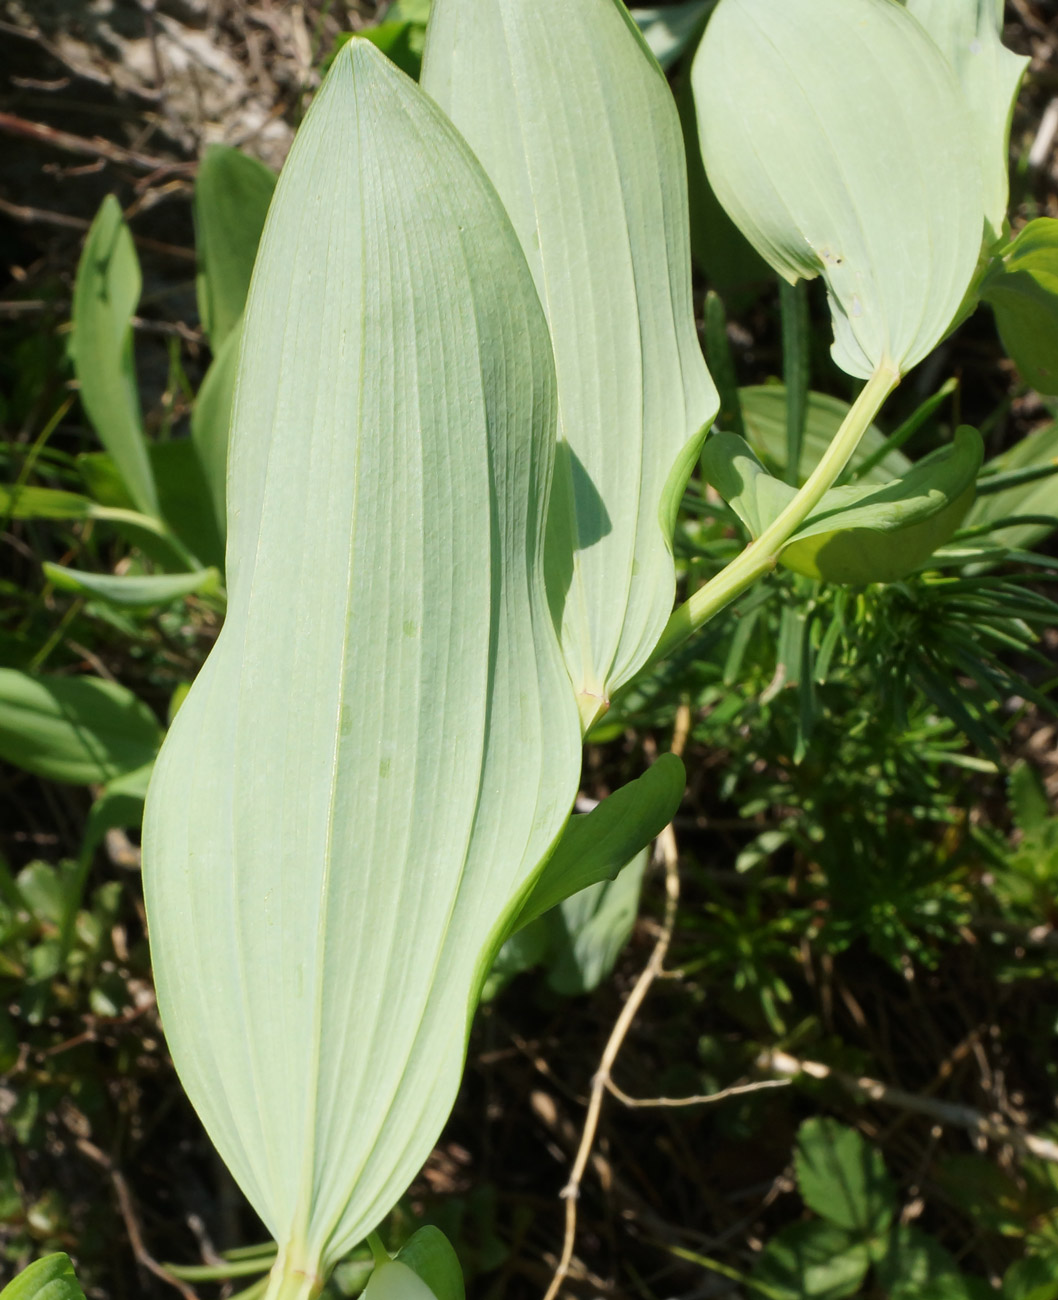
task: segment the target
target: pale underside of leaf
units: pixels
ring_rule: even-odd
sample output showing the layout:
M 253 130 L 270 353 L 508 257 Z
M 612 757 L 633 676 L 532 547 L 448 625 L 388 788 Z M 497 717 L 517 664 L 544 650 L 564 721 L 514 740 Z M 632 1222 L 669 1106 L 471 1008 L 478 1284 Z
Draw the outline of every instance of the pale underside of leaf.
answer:
M 1002 236 L 1009 196 L 1009 131 L 1017 93 L 1029 59 L 1015 54 L 1002 44 L 1002 5 L 992 0 L 905 0 L 907 9 L 921 23 L 953 67 L 963 89 L 966 104 L 973 121 L 982 179 L 983 209 L 987 226 L 986 240 L 992 244 Z
M 866 378 L 881 366 L 906 371 L 935 347 L 952 322 L 974 271 L 982 236 L 979 165 L 960 87 L 950 66 L 914 19 L 892 0 L 721 0 L 709 23 L 692 72 L 703 157 L 714 191 L 733 219 L 771 265 L 790 281 L 822 274 L 828 287 L 835 332 L 834 358 L 846 372 Z
M 550 325 L 559 387 L 560 437 L 548 548 L 549 590 L 567 664 L 587 717 L 644 664 L 671 612 L 676 581 L 670 547 L 673 501 L 681 492 L 718 401 L 696 339 L 690 295 L 690 262 L 684 151 L 678 116 L 666 81 L 624 8 L 613 0 L 501 0 L 485 6 L 466 0 L 434 0 L 421 81 L 466 137 L 499 191 L 528 258 Z M 541 32 L 561 30 L 562 40 L 541 40 Z
M 229 614 L 217 645 L 179 713 L 155 770 L 145 822 L 144 876 L 160 1007 L 177 1068 L 215 1143 L 294 1265 L 326 1266 L 374 1226 L 406 1187 L 434 1143 L 456 1094 L 476 983 L 565 819 L 577 787 L 579 726 L 541 583 L 543 531 L 555 425 L 554 379 L 544 316 L 514 233 L 479 165 L 443 115 L 368 43 L 355 40 L 338 57 L 297 138 L 273 200 L 250 293 L 232 429 L 228 564 Z

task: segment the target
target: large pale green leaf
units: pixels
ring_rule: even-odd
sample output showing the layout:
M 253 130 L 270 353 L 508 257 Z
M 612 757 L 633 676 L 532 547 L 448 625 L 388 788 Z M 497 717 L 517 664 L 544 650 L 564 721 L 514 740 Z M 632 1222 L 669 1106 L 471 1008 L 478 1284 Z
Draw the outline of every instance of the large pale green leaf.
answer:
M 904 475 L 882 486 L 868 481 L 830 489 L 780 553 L 781 562 L 798 573 L 850 585 L 895 581 L 916 569 L 952 536 L 970 508 L 984 449 L 978 431 L 963 425 L 950 446 L 939 449 L 909 468 Z M 705 476 L 741 518 L 756 539 L 791 501 L 797 489 L 769 474 L 744 440 L 732 434 L 716 433 L 708 440 L 702 459 Z
M 725 208 L 765 259 L 789 281 L 822 275 L 827 283 L 835 334 L 833 355 L 849 374 L 865 377 L 882 368 L 904 372 L 931 351 L 951 325 L 975 270 L 982 239 L 981 181 L 975 138 L 955 73 L 917 21 L 891 0 L 720 0 L 696 56 L 692 73 L 703 157 L 711 185 Z
M 1038 218 L 1024 228 L 1003 255 L 993 263 L 982 284 L 982 296 L 993 309 L 1004 346 L 1017 365 L 1026 381 L 1043 394 L 1058 395 L 1058 219 Z
M 277 179 L 270 169 L 259 161 L 230 146 L 214 145 L 208 147 L 199 165 L 194 194 L 196 248 L 199 264 L 197 283 L 199 312 L 213 351 L 217 352 L 242 316 L 260 236 Z
M 515 234 L 478 162 L 438 108 L 367 42 L 355 39 L 339 54 L 296 139 L 269 213 L 248 303 L 230 453 L 228 615 L 216 646 L 173 722 L 149 791 L 144 831 L 144 880 L 160 1009 L 178 1073 L 222 1154 L 281 1248 L 277 1269 L 317 1275 L 382 1219 L 430 1152 L 457 1092 L 470 1013 L 482 978 L 566 819 L 578 782 L 579 721 L 542 586 L 544 523 L 557 411 L 546 321 Z
M 117 468 L 136 508 L 148 515 L 158 516 L 159 506 L 144 433 L 134 365 L 131 319 L 141 296 L 141 274 L 132 239 L 116 197 L 106 197 L 87 235 L 75 282 L 70 339 L 70 350 L 85 412 Z
M 907 8 L 926 29 L 956 72 L 973 125 L 982 178 L 982 207 L 986 224 L 986 239 L 990 244 L 1002 237 L 1009 195 L 1009 137 L 1014 105 L 1028 58 L 1017 55 L 1002 44 L 1004 0 L 904 0 Z
M 692 311 L 684 149 L 677 112 L 664 76 L 620 0 L 494 0 L 434 0 L 421 81 L 466 137 L 499 191 L 522 243 L 548 316 L 559 386 L 560 436 L 548 545 L 549 593 L 585 725 L 605 709 L 613 691 L 633 676 L 649 657 L 672 610 L 675 582 L 671 545 L 674 511 L 718 402 L 697 341 Z
M 82 784 L 103 783 L 151 762 L 161 741 L 162 731 L 151 710 L 122 685 L 95 677 L 31 676 L 16 670 L 0 668 L 0 757 L 30 772 L 53 780 Z

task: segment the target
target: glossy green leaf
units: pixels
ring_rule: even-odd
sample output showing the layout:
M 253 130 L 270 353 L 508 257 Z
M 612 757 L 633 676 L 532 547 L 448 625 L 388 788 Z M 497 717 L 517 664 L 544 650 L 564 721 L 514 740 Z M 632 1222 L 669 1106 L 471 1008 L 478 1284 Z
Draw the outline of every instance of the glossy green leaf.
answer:
M 1034 522 L 999 528 L 988 534 L 989 540 L 1013 549 L 1031 549 L 1058 527 L 1058 474 L 978 496 L 964 521 L 967 528 L 977 528 L 1020 516 L 1052 516 L 1054 524 Z M 1058 465 L 1058 421 L 1031 433 L 984 467 L 981 482 L 986 482 L 989 475 Z
M 470 1015 L 481 981 L 567 817 L 579 779 L 579 722 L 543 591 L 543 531 L 556 419 L 553 366 L 544 316 L 516 236 L 478 162 L 438 108 L 367 42 L 354 38 L 336 59 L 298 134 L 271 205 L 248 303 L 230 453 L 227 622 L 162 747 L 148 796 L 144 830 L 144 881 L 160 1010 L 177 1070 L 219 1150 L 281 1248 L 276 1270 L 320 1276 L 396 1202 L 432 1148 L 457 1094 Z
M 1058 219 L 1040 218 L 1029 223 L 986 275 L 981 288 L 982 297 L 992 307 L 1003 344 L 1027 382 L 1043 394 L 1058 395 Z
M 78 571 L 45 561 L 42 566 L 46 577 L 59 589 L 98 599 L 119 607 L 142 607 L 169 603 L 192 594 L 216 595 L 220 589 L 220 573 L 214 568 L 175 574 L 143 574 L 117 575 Z
M 62 1252 L 43 1257 L 27 1267 L 0 1291 L 0 1300 L 84 1300 L 84 1294 L 75 1274 L 69 1257 Z
M 234 147 L 213 144 L 207 148 L 199 165 L 194 192 L 194 213 L 198 269 L 197 286 L 199 313 L 214 353 L 219 350 L 240 319 L 244 309 L 256 252 L 276 182 L 275 174 L 265 165 Z
M 739 396 L 747 440 L 771 471 L 781 477 L 785 476 L 787 453 L 786 423 L 787 401 L 785 385 L 768 384 L 739 389 Z M 801 482 L 808 477 L 836 435 L 850 408 L 847 403 L 829 395 L 812 391 L 808 397 L 798 477 Z M 912 464 L 901 451 L 893 450 L 865 475 L 865 481 L 884 484 L 908 471 Z M 873 425 L 868 428 L 850 462 L 852 469 L 874 454 L 885 442 L 885 435 Z
M 769 263 L 789 281 L 822 275 L 827 285 L 835 334 L 833 356 L 846 372 L 866 378 L 878 369 L 905 371 L 930 352 L 951 326 L 975 271 L 982 238 L 981 187 L 976 142 L 955 73 L 917 21 L 891 0 L 721 0 L 707 27 L 692 72 L 703 158 L 712 188 L 737 225 Z
M 976 148 L 981 167 L 983 207 L 986 224 L 986 241 L 991 245 L 1003 235 L 1009 195 L 1009 136 L 1015 101 L 1028 58 L 1014 54 L 1002 44 L 1004 0 L 903 0 L 907 8 L 924 27 L 947 58 L 959 80 L 974 129 Z
M 893 1219 L 896 1207 L 896 1193 L 880 1152 L 872 1148 L 857 1131 L 828 1118 L 817 1118 L 804 1121 L 798 1132 L 794 1160 L 799 1191 L 807 1206 L 835 1226 L 862 1237 L 879 1235 L 887 1231 Z
M 550 931 L 547 983 L 552 990 L 568 997 L 593 991 L 611 972 L 635 925 L 643 877 L 649 858 L 649 848 L 643 848 L 613 879 L 596 883 L 567 899 L 544 918 Z
M 980 434 L 966 426 L 958 429 L 954 443 L 922 459 L 902 477 L 882 486 L 867 482 L 830 489 L 778 557 L 784 565 L 804 575 L 847 584 L 896 581 L 920 566 L 957 530 L 970 506 L 983 452 Z M 710 438 L 703 454 L 703 470 L 710 482 L 739 515 L 753 536 L 758 537 L 792 500 L 796 489 L 769 474 L 746 443 L 734 435 L 719 433 Z
M 139 264 L 131 236 L 116 198 L 107 196 L 90 229 L 81 256 L 74 289 L 70 351 L 80 390 L 81 402 L 92 425 L 117 468 L 136 508 L 149 516 L 158 516 L 159 506 L 144 433 L 134 364 L 131 320 L 140 298 L 141 280 Z
M 841 1229 L 823 1222 L 789 1224 L 769 1240 L 759 1258 L 753 1272 L 754 1281 L 767 1289 L 766 1294 L 776 1300 L 839 1300 L 859 1294 L 870 1264 L 866 1245 L 852 1239 Z
M 117 683 L 91 677 L 31 676 L 13 669 L 0 669 L 0 757 L 43 778 L 78 784 L 102 783 L 153 761 L 163 733 L 152 712 L 135 695 Z
M 618 789 L 589 813 L 571 817 L 553 853 L 516 920 L 518 929 L 591 884 L 613 879 L 673 818 L 683 797 L 686 777 L 682 762 L 673 754 L 661 755 L 642 777 Z
M 684 151 L 678 116 L 666 80 L 620 0 L 498 0 L 483 7 L 476 0 L 434 0 L 422 82 L 469 142 L 500 193 L 527 255 L 551 330 L 559 388 L 560 436 L 548 537 L 549 596 L 586 728 L 650 656 L 672 610 L 675 588 L 671 540 L 679 500 L 718 402 L 697 341 L 692 309 Z M 541 39 L 547 30 L 563 31 L 562 40 Z
M 436 1300 L 465 1300 L 465 1290 L 462 1270 L 454 1248 L 442 1232 L 434 1226 L 426 1225 L 415 1233 L 398 1252 L 395 1258 L 397 1262 L 406 1266 L 428 1286 Z
M 196 396 L 191 419 L 191 434 L 208 486 L 218 533 L 222 539 L 226 534 L 226 501 L 227 459 L 234 392 L 242 337 L 241 319 L 224 340 L 207 372 Z

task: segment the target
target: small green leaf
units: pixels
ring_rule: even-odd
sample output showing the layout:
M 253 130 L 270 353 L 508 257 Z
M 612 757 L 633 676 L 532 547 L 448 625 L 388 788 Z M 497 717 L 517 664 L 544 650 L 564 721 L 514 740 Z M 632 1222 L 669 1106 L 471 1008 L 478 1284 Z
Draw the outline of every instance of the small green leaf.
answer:
M 1043 394 L 1058 395 L 1058 219 L 1039 218 L 1029 223 L 1000 258 L 995 261 L 982 282 L 981 296 L 992 307 L 1003 344 L 1027 383 Z
M 807 1206 L 836 1227 L 861 1238 L 876 1236 L 887 1231 L 895 1210 L 895 1189 L 887 1173 L 881 1154 L 869 1145 L 856 1131 L 828 1118 L 814 1118 L 803 1123 L 799 1129 L 795 1154 L 795 1165 L 799 1190 Z
M 32 486 L 0 485 L 0 519 L 28 520 L 39 519 L 52 519 L 83 520 L 91 517 L 96 504 L 90 499 L 77 493 Z
M 831 489 L 782 554 L 782 563 L 796 572 L 834 582 L 853 584 L 896 581 L 920 567 L 957 531 L 972 503 L 975 484 L 983 456 L 983 443 L 977 431 L 965 425 L 957 429 L 954 442 L 922 459 L 900 479 L 882 488 L 863 483 Z
M 1004 1276 L 1001 1294 L 1002 1300 L 1058 1300 L 1058 1260 L 1053 1256 L 1031 1255 L 1012 1264 Z
M 933 1238 L 915 1226 L 896 1223 L 872 1250 L 876 1278 L 890 1300 L 919 1300 L 929 1287 L 938 1287 L 937 1296 L 950 1296 L 952 1300 L 963 1300 L 966 1294 L 961 1282 L 958 1266 L 950 1253 Z M 939 1289 L 943 1284 L 949 1287 L 948 1291 Z
M 124 575 L 101 574 L 77 571 L 45 561 L 42 567 L 46 576 L 57 588 L 101 600 L 121 608 L 150 606 L 169 603 L 192 594 L 216 595 L 220 588 L 220 575 L 215 567 L 181 574 Z
M 194 558 L 202 565 L 224 568 L 224 534 L 217 524 L 211 488 L 198 453 L 198 449 L 192 439 L 181 437 L 153 444 L 151 448 L 151 462 L 158 490 L 162 512 L 175 537 L 189 555 L 182 568 L 191 567 Z
M 395 1259 L 375 1267 L 363 1292 L 363 1300 L 438 1300 L 428 1284 L 408 1265 Z
M 92 677 L 30 676 L 17 670 L 0 668 L 0 757 L 26 770 L 50 779 L 78 784 L 102 783 L 153 761 L 163 733 L 150 709 L 120 684 Z
M 67 893 L 64 869 L 47 863 L 38 861 L 29 863 L 16 877 L 16 885 L 22 902 L 36 920 L 47 925 L 60 924 L 65 911 Z
M 456 1252 L 444 1234 L 436 1226 L 426 1225 L 418 1230 L 397 1253 L 395 1260 L 411 1269 L 429 1288 L 436 1300 L 465 1300 L 465 1290 L 462 1270 Z
M 140 269 L 132 239 L 116 198 L 106 197 L 88 233 L 75 281 L 70 340 L 70 350 L 85 413 L 117 468 L 136 508 L 151 517 L 159 515 L 159 503 L 144 434 L 134 362 L 132 320 L 141 292 Z
M 796 1223 L 783 1229 L 768 1241 L 753 1271 L 753 1280 L 768 1288 L 768 1294 L 780 1300 L 841 1300 L 858 1292 L 868 1272 L 870 1260 L 866 1245 L 851 1239 L 844 1230 L 826 1222 Z
M 747 441 L 772 473 L 785 478 L 787 450 L 786 423 L 787 399 L 785 386 L 780 383 L 740 388 L 739 395 Z M 808 395 L 798 480 L 804 482 L 836 435 L 850 408 L 848 404 L 830 395 L 812 391 Z M 908 471 L 912 464 L 903 453 L 897 450 L 888 453 L 878 465 L 868 471 L 864 481 L 885 484 Z M 877 452 L 885 441 L 885 435 L 872 424 L 865 433 L 850 463 L 852 469 Z
M 917 21 L 892 0 L 721 0 L 709 22 L 692 70 L 702 154 L 712 188 L 735 222 L 770 265 L 790 282 L 821 275 L 827 284 L 834 327 L 834 359 L 848 373 L 866 378 L 879 371 L 903 373 L 929 353 L 950 328 L 977 267 L 982 230 L 980 165 L 961 87 L 950 65 Z
M 1033 522 L 998 528 L 988 534 L 989 540 L 1012 549 L 1031 549 L 1058 527 L 1058 474 L 977 496 L 964 522 L 968 529 L 1020 516 L 1052 516 L 1054 523 Z M 1024 437 L 1011 448 L 984 465 L 980 481 L 982 485 L 994 474 L 1058 466 L 1058 422 L 1054 422 Z
M 216 354 L 243 314 L 257 249 L 277 178 L 267 166 L 232 146 L 213 145 L 207 148 L 199 166 L 194 193 L 194 214 L 199 271 L 197 281 L 199 313 L 213 350 Z
M 592 884 L 615 878 L 618 872 L 671 821 L 683 797 L 686 776 L 682 762 L 673 754 L 664 754 L 641 777 L 614 792 L 588 814 L 572 816 L 517 920 L 515 928 L 525 927 L 531 920 Z
M 979 433 L 965 426 L 958 430 L 954 443 L 925 457 L 899 479 L 882 486 L 866 482 L 830 489 L 779 556 L 784 565 L 804 575 L 847 584 L 896 581 L 921 565 L 955 532 L 970 506 L 983 448 Z M 702 456 L 703 470 L 710 482 L 739 515 L 755 539 L 792 500 L 796 489 L 769 474 L 746 443 L 734 435 L 719 433 L 709 439 Z
M 925 28 L 950 63 L 958 78 L 975 131 L 982 183 L 982 206 L 987 226 L 986 241 L 990 244 L 1002 237 L 1009 196 L 1009 139 L 1012 116 L 1022 76 L 1030 60 L 1007 49 L 1002 42 L 1003 4 L 987 0 L 904 0 L 906 7 Z
M 550 939 L 546 981 L 552 990 L 566 996 L 576 996 L 592 991 L 610 974 L 633 929 L 636 920 L 643 877 L 649 858 L 649 848 L 644 848 L 612 880 L 602 881 L 583 890 L 566 899 L 542 919 L 548 924 Z
M 43 1257 L 24 1270 L 0 1292 L 0 1300 L 84 1300 L 84 1294 L 78 1282 L 69 1257 L 61 1252 Z

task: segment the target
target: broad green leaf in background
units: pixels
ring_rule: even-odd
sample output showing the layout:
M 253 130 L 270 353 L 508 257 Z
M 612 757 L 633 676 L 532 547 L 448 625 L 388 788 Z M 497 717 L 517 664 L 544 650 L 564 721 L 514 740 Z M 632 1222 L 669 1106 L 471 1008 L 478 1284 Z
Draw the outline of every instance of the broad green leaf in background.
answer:
M 954 442 L 922 459 L 897 479 L 881 486 L 869 481 L 830 489 L 779 555 L 782 564 L 804 575 L 849 584 L 895 581 L 916 569 L 953 535 L 969 509 L 984 449 L 979 434 L 965 425 L 957 431 Z M 732 434 L 717 433 L 708 440 L 702 458 L 704 474 L 757 538 L 793 497 L 795 488 L 769 474 L 745 441 Z
M 774 1300 L 841 1300 L 859 1293 L 870 1266 L 870 1260 L 866 1245 L 852 1238 L 842 1229 L 824 1221 L 788 1225 L 768 1241 L 754 1268 L 753 1279 Z
M 84 1300 L 84 1294 L 74 1272 L 70 1259 L 66 1254 L 60 1253 L 46 1256 L 34 1262 L 20 1273 L 0 1291 L 0 1300 Z
M 434 0 L 421 81 L 465 136 L 498 189 L 521 241 L 549 319 L 559 388 L 559 444 L 548 536 L 548 592 L 586 729 L 649 657 L 672 610 L 676 582 L 671 546 L 675 510 L 718 402 L 697 341 L 692 310 L 684 151 L 679 122 L 669 85 L 619 0 L 499 0 L 483 7 L 472 0 Z M 562 40 L 541 40 L 548 31 L 562 31 Z
M 182 568 L 212 565 L 221 569 L 224 561 L 223 534 L 218 528 L 211 499 L 210 487 L 193 440 L 181 436 L 153 444 L 151 448 L 151 462 L 157 484 L 162 512 L 170 528 L 173 541 L 184 548 Z
M 1000 258 L 995 261 L 982 282 L 981 296 L 992 307 L 1003 344 L 1028 383 L 1041 393 L 1058 395 L 1058 219 L 1038 218 L 1027 225 Z
M 1058 1266 L 1053 1256 L 1030 1255 L 1013 1263 L 1004 1276 L 1000 1300 L 1058 1300 Z
M 428 1283 L 414 1270 L 400 1260 L 394 1259 L 375 1267 L 363 1293 L 364 1300 L 438 1300 Z
M 787 455 L 786 422 L 787 403 L 785 385 L 767 384 L 739 389 L 739 396 L 747 441 L 774 474 L 785 476 Z M 803 481 L 808 476 L 836 435 L 849 410 L 849 404 L 829 395 L 812 391 L 808 395 L 808 401 L 798 477 Z M 864 482 L 883 484 L 906 473 L 911 467 L 911 462 L 900 450 L 891 450 L 865 475 Z M 885 441 L 885 435 L 873 425 L 867 429 L 850 463 L 853 468 L 877 451 Z
M 856 1131 L 828 1118 L 814 1118 L 804 1122 L 799 1129 L 795 1151 L 795 1167 L 799 1191 L 807 1206 L 835 1226 L 864 1237 L 881 1235 L 888 1230 L 895 1213 L 895 1190 L 880 1152 L 869 1145 Z
M 220 573 L 214 568 L 175 574 L 141 574 L 117 575 L 78 571 L 45 561 L 42 566 L 46 577 L 59 589 L 99 599 L 120 607 L 139 607 L 170 603 L 175 600 L 193 594 L 216 595 L 220 589 Z
M 13 669 L 0 668 L 0 758 L 47 779 L 78 784 L 100 784 L 152 762 L 162 740 L 162 730 L 150 709 L 122 685 L 98 678 L 48 675 L 32 676 Z
M 734 221 L 773 268 L 790 281 L 822 275 L 827 285 L 835 334 L 833 354 L 838 365 L 854 376 L 906 371 L 937 345 L 953 321 L 974 273 L 982 242 L 981 185 L 975 138 L 955 73 L 916 20 L 890 0 L 721 0 L 709 22 L 692 70 L 702 154 L 713 190 Z
M 580 727 L 542 584 L 545 513 L 557 415 L 547 324 L 515 233 L 478 162 L 439 109 L 369 43 L 355 38 L 337 57 L 297 136 L 270 209 L 248 304 L 230 454 L 228 614 L 216 646 L 174 720 L 149 789 L 144 831 L 144 882 L 160 1010 L 177 1070 L 219 1150 L 280 1246 L 271 1295 L 309 1285 L 375 1226 L 404 1190 L 434 1144 L 457 1093 L 471 1013 L 483 978 L 567 816 L 578 784 Z
M 610 880 L 662 831 L 675 814 L 683 797 L 686 776 L 683 764 L 675 754 L 664 754 L 640 778 L 623 786 L 597 805 L 589 814 L 571 816 L 554 851 L 517 917 L 518 929 L 581 890 L 600 881 Z
M 194 216 L 198 264 L 197 288 L 199 313 L 213 352 L 217 353 L 242 316 L 259 241 L 276 182 L 275 174 L 265 165 L 234 147 L 214 145 L 207 148 L 199 165 L 194 192 Z
M 960 1300 L 967 1294 L 961 1284 L 958 1266 L 950 1253 L 933 1238 L 916 1226 L 894 1223 L 886 1234 L 872 1246 L 876 1279 L 890 1300 L 917 1300 L 929 1286 L 937 1286 L 939 1295 L 950 1296 L 952 1300 Z
M 115 197 L 106 197 L 90 229 L 81 256 L 74 289 L 70 351 L 80 390 L 81 402 L 92 425 L 116 465 L 136 509 L 151 517 L 159 515 L 159 503 L 144 434 L 134 363 L 131 319 L 141 296 L 141 274 L 132 238 Z
M 1049 516 L 1055 521 L 1050 524 L 1037 521 L 1000 528 L 989 534 L 989 539 L 1012 549 L 1031 549 L 1058 527 L 1058 475 L 1051 475 L 978 496 L 964 521 L 967 528 L 976 528 L 1019 516 Z M 1006 474 L 1021 470 L 1041 469 L 1058 465 L 1058 421 L 1029 434 L 984 467 L 981 478 L 983 485 L 992 474 Z
M 925 28 L 955 70 L 973 125 L 982 179 L 982 208 L 986 225 L 985 243 L 990 246 L 1003 236 L 1009 196 L 1009 138 L 1014 106 L 1023 74 L 1030 60 L 1013 52 L 1002 44 L 1004 0 L 903 0 L 908 10 Z

